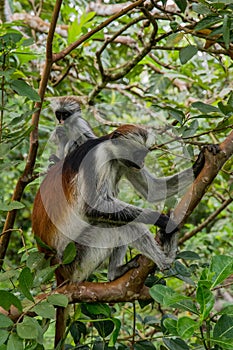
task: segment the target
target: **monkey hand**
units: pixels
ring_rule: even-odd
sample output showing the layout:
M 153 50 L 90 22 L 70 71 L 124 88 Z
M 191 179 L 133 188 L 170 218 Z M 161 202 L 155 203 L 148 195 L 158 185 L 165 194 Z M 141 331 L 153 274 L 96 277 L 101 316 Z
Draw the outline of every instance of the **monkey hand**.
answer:
M 134 268 L 138 268 L 139 266 L 138 259 L 140 255 L 137 255 L 125 264 L 124 265 L 116 266 L 115 267 L 114 273 L 109 272 L 108 275 L 108 279 L 111 281 L 116 279 L 120 277 L 130 270 Z
M 161 214 L 161 218 L 160 223 L 158 226 L 160 227 L 160 231 L 162 236 L 166 236 L 168 240 L 174 233 L 176 233 L 179 229 L 177 223 L 171 219 L 169 215 Z
M 62 140 L 64 142 L 68 142 L 67 133 L 66 129 L 62 126 L 57 126 L 56 129 L 56 134 L 59 140 Z
M 214 155 L 215 155 L 220 152 L 220 148 L 218 144 L 211 144 L 203 146 L 198 156 L 198 157 L 193 166 L 193 171 L 195 178 L 198 176 L 204 165 L 205 161 L 205 152 L 206 150 Z
M 60 160 L 55 154 L 51 154 L 53 155 L 50 155 L 49 160 L 51 163 L 56 163 L 60 161 Z

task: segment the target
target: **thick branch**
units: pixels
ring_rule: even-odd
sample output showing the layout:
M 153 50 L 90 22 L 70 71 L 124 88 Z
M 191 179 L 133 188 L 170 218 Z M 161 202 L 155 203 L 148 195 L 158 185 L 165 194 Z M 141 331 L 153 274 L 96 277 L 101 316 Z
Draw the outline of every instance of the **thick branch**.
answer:
M 84 282 L 78 283 L 71 283 L 57 289 L 57 292 L 66 295 L 71 303 L 82 302 L 121 302 L 139 300 L 151 300 L 151 296 L 149 294 L 149 288 L 144 285 L 145 277 L 148 273 L 152 271 L 154 264 L 150 261 L 148 262 L 143 260 L 142 256 L 139 256 L 138 261 L 140 265 L 140 268 L 131 270 L 121 277 L 116 280 L 111 282 L 101 283 Z
M 232 156 L 233 152 L 233 130 L 225 141 L 220 144 L 221 152 L 215 156 L 214 156 L 206 150 L 205 155 L 205 164 L 202 170 L 198 176 L 185 194 L 176 208 L 174 212 L 174 219 L 182 226 L 187 219 L 193 211 L 204 195 L 207 189 L 214 179 L 225 162 Z

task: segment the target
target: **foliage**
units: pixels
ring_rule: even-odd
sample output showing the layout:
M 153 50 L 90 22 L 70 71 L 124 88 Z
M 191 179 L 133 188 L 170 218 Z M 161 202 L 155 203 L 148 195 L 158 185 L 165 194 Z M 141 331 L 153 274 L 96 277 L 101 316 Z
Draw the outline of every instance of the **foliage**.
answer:
M 51 96 L 70 95 L 80 95 L 95 105 L 98 113 L 107 122 L 141 123 L 153 126 L 158 137 L 158 150 L 148 157 L 147 166 L 161 175 L 167 175 L 187 167 L 202 144 L 222 142 L 233 126 L 232 62 L 233 54 L 233 5 L 228 0 L 174 1 L 169 7 L 165 7 L 167 1 L 151 1 L 151 7 L 138 7 L 111 21 L 53 64 L 48 83 L 39 126 L 39 146 L 36 163 L 22 198 L 11 201 L 12 193 L 27 164 L 30 142 L 29 137 L 35 129 L 31 120 L 41 99 L 37 91 L 43 74 L 47 33 L 55 1 L 48 0 L 43 2 L 13 1 L 14 21 L 0 23 L 0 75 L 1 97 L 0 120 L 0 167 L 1 171 L 0 194 L 1 224 L 5 223 L 7 211 L 18 211 L 3 270 L 0 276 L 0 306 L 7 311 L 12 308 L 22 315 L 16 320 L 0 313 L 0 349 L 48 349 L 53 347 L 52 330 L 56 306 L 66 307 L 68 297 L 51 292 L 55 267 L 50 267 L 50 261 L 37 251 L 31 232 L 30 214 L 35 193 L 39 183 L 38 174 L 46 168 L 42 160 L 47 157 L 47 143 L 49 134 L 54 127 L 53 117 L 47 101 Z M 208 222 L 212 214 L 226 201 L 232 197 L 232 158 L 219 173 L 217 178 L 180 233 L 192 232 L 200 223 L 207 222 L 192 238 L 182 244 L 180 253 L 172 269 L 164 275 L 158 275 L 151 290 L 151 295 L 155 302 L 140 309 L 136 303 L 134 318 L 131 305 L 80 304 L 73 312 L 67 330 L 67 340 L 70 349 L 188 349 L 223 350 L 232 348 L 232 306 L 225 301 L 219 309 L 219 299 L 223 296 L 222 289 L 231 294 L 232 256 L 232 201 Z M 113 5 L 126 5 L 124 1 L 101 2 L 103 12 L 88 1 L 64 1 L 62 5 L 52 51 L 58 55 L 71 44 L 97 28 L 115 13 Z M 149 206 L 123 182 L 120 195 L 125 201 L 141 206 Z M 110 126 L 99 121 L 83 107 L 84 114 L 99 135 L 111 130 Z M 175 207 L 178 197 L 161 204 L 161 210 Z M 66 248 L 65 264 L 73 260 L 73 246 Z M 93 280 L 107 280 L 104 269 L 92 276 Z M 41 292 L 47 292 L 41 300 L 36 298 Z M 17 16 L 17 12 L 24 15 L 23 19 Z M 44 22 L 36 21 L 38 17 Z

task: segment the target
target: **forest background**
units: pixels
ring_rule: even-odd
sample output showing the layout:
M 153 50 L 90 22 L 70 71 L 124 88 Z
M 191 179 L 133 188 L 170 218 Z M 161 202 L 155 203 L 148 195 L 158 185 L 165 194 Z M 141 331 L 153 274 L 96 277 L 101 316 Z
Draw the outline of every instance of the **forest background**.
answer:
M 67 349 L 183 349 L 232 349 L 233 330 L 232 281 L 233 268 L 232 241 L 233 234 L 232 205 L 233 101 L 233 5 L 231 0 L 169 1 L 96 1 L 13 1 L 9 2 L 0 0 L 1 23 L 0 28 L 1 65 L 0 80 L 1 105 L 0 112 L 0 210 L 2 230 L 0 245 L 1 272 L 0 277 L 0 349 L 53 349 L 55 307 L 78 302 L 69 321 L 66 336 Z M 101 290 L 98 303 L 81 303 L 74 294 L 63 290 L 64 294 L 54 293 L 54 270 L 38 251 L 31 229 L 31 214 L 34 197 L 42 177 L 47 168 L 50 149 L 49 137 L 55 126 L 55 119 L 49 104 L 50 98 L 65 95 L 81 95 L 83 114 L 98 135 L 110 132 L 118 123 L 138 123 L 152 126 L 157 136 L 157 147 L 147 158 L 147 166 L 159 176 L 167 176 L 190 166 L 204 144 L 219 143 L 222 150 L 217 158 L 210 158 L 193 187 L 195 193 L 179 235 L 179 253 L 173 267 L 165 275 L 157 272 L 147 278 L 146 283 L 150 288 L 150 300 L 131 301 L 124 299 L 122 303 L 101 304 Z M 150 206 L 123 181 L 121 185 L 120 197 L 126 202 L 145 207 Z M 176 210 L 177 216 L 190 191 L 157 206 L 162 211 Z M 92 276 L 92 281 L 106 282 L 106 268 L 103 267 Z M 129 251 L 129 258 L 136 252 Z

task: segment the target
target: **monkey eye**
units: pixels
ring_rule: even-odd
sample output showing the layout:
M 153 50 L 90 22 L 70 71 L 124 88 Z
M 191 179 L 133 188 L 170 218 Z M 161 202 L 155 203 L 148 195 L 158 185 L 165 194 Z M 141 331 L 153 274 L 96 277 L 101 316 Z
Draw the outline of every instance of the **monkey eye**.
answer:
M 57 118 L 59 122 L 63 121 L 70 117 L 72 113 L 68 111 L 62 110 L 58 110 L 54 113 L 56 114 L 56 118 Z
M 66 111 L 62 113 L 62 119 L 65 120 L 71 116 L 71 113 L 67 111 Z

